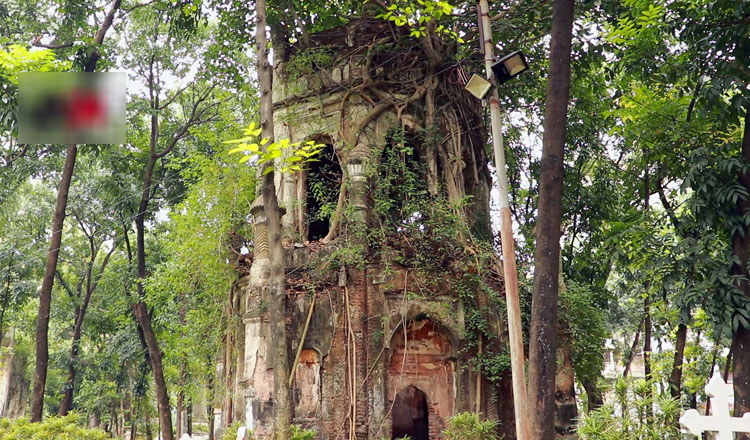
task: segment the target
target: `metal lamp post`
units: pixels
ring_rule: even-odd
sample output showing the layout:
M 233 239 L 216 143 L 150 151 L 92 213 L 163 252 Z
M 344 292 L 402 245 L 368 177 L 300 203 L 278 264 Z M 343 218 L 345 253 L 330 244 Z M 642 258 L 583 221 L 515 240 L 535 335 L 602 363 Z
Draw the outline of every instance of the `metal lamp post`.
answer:
M 515 420 L 517 440 L 531 440 L 527 408 L 527 399 L 522 330 L 515 249 L 509 200 L 508 185 L 498 93 L 496 87 L 490 96 L 490 106 L 491 126 L 497 178 L 497 185 L 500 197 L 501 223 L 501 237 L 503 261 L 503 271 L 507 308 Z M 501 84 L 525 71 L 530 67 L 520 51 L 514 52 L 497 61 L 494 60 L 494 48 L 487 0 L 479 0 L 480 31 L 485 59 L 486 76 L 490 78 L 494 75 L 496 82 Z M 482 87 L 481 82 L 475 80 L 472 94 L 481 99 L 488 93 L 489 87 Z

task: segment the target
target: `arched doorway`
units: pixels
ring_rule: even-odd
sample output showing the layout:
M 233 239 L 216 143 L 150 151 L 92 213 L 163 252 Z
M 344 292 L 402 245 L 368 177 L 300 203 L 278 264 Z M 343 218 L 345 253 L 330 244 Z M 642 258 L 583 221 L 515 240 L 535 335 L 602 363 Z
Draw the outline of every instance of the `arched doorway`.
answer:
M 447 333 L 437 322 L 422 316 L 411 320 L 395 332 L 390 345 L 391 355 L 387 378 L 388 382 L 388 402 L 393 405 L 391 413 L 393 438 L 399 438 L 398 434 L 412 422 L 428 430 L 420 437 L 416 437 L 414 432 L 410 435 L 413 440 L 422 439 L 439 439 L 441 431 L 446 428 L 447 418 L 454 414 L 455 404 L 456 376 L 454 361 L 452 357 L 453 345 Z M 408 414 L 408 420 L 396 420 L 400 418 L 406 418 Z M 425 417 L 419 414 L 424 409 Z M 418 429 L 412 426 L 412 430 Z
M 398 439 L 406 437 L 412 440 L 429 440 L 429 413 L 426 394 L 414 386 L 409 386 L 396 395 L 393 406 L 392 439 Z

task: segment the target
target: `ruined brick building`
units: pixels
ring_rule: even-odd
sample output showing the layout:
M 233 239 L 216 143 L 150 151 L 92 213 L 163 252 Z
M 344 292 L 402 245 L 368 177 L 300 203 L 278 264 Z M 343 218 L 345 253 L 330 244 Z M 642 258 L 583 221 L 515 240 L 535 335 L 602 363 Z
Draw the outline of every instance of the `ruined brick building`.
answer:
M 503 433 L 514 431 L 509 381 L 477 374 L 477 354 L 502 351 L 502 312 L 496 314 L 488 301 L 502 297 L 502 283 L 492 265 L 486 265 L 479 276 L 480 255 L 471 253 L 477 240 L 491 241 L 489 214 L 490 178 L 481 103 L 464 91 L 456 76 L 455 44 L 412 38 L 380 19 L 361 18 L 341 27 L 311 35 L 312 49 L 276 45 L 274 85 L 275 137 L 295 141 L 314 140 L 327 146 L 318 162 L 311 163 L 306 171 L 276 176 L 279 200 L 285 211 L 282 219 L 287 277 L 287 320 L 291 361 L 299 356 L 292 386 L 295 424 L 316 430 L 319 439 L 390 439 L 409 435 L 413 440 L 440 439 L 448 417 L 458 412 L 477 411 L 502 422 Z M 271 431 L 274 400 L 268 315 L 262 293 L 268 270 L 268 248 L 262 199 L 257 199 L 251 210 L 255 232 L 253 259 L 248 275 L 238 287 L 243 329 L 236 343 L 240 360 L 234 365 L 222 365 L 231 393 L 222 410 L 252 429 L 256 438 L 266 439 Z M 467 227 L 446 232 L 433 222 L 435 216 L 419 210 L 403 213 L 410 196 L 402 191 L 404 187 L 421 188 L 415 197 L 444 207 L 444 216 Z M 394 178 L 381 164 L 397 149 L 397 161 L 406 168 L 413 167 L 419 179 Z M 489 291 L 466 291 L 466 277 L 482 278 Z M 481 315 L 492 324 L 479 336 L 472 330 Z M 384 212 L 402 215 L 400 223 L 386 227 Z M 387 178 L 391 197 L 386 203 L 381 199 Z

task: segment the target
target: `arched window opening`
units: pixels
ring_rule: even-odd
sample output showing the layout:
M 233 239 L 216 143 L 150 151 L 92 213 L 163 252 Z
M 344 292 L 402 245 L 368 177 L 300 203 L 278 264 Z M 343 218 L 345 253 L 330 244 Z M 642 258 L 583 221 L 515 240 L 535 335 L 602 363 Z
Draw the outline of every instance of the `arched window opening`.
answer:
M 427 199 L 426 173 L 425 166 L 421 160 L 416 137 L 409 132 L 398 129 L 390 134 L 381 154 L 378 169 L 378 179 L 374 194 L 376 212 L 385 223 L 400 230 L 404 225 L 419 221 L 422 215 L 420 205 Z
M 330 229 L 330 220 L 335 211 L 343 176 L 342 170 L 339 161 L 332 144 L 326 143 L 324 149 L 317 155 L 316 160 L 310 163 L 306 174 L 306 239 L 310 241 L 316 241 L 325 237 Z

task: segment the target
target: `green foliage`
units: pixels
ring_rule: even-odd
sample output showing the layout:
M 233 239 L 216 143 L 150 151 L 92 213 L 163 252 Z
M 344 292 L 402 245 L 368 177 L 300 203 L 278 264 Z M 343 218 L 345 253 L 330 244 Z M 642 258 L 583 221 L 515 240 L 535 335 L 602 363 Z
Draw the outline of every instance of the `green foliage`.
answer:
M 750 303 L 737 285 L 744 278 L 732 274 L 731 236 L 743 232 L 750 218 L 736 209 L 749 196 L 736 177 L 748 167 L 741 155 L 744 115 L 750 101 L 746 60 L 750 58 L 750 1 L 706 1 L 624 0 L 620 2 L 581 2 L 577 9 L 573 54 L 574 64 L 565 165 L 563 264 L 568 290 L 560 295 L 561 320 L 569 326 L 576 377 L 594 382 L 601 366 L 601 342 L 611 331 L 631 331 L 642 317 L 644 296 L 650 296 L 655 339 L 671 339 L 679 322 L 718 345 L 687 341 L 682 391 L 701 393 L 715 354 L 728 345 L 732 330 L 750 325 Z M 179 98 L 176 91 L 197 72 L 199 85 L 216 82 L 217 122 L 191 127 L 174 151 L 157 163 L 147 211 L 147 302 L 152 313 L 171 393 L 181 391 L 196 398 L 216 371 L 213 364 L 222 338 L 238 329 L 240 318 L 225 298 L 237 276 L 238 253 L 245 253 L 252 240 L 246 212 L 255 194 L 256 170 L 228 158 L 220 142 L 234 137 L 235 150 L 262 167 L 272 160 L 278 171 L 295 172 L 319 157 L 318 144 L 278 141 L 265 149 L 256 125 L 241 134 L 238 127 L 256 118 L 250 50 L 254 3 L 237 0 L 156 0 L 116 15 L 117 41 L 104 40 L 100 68 L 118 67 L 147 78 L 149 60 L 155 59 L 161 109 L 158 148 L 167 143 L 195 96 L 191 87 Z M 0 3 L 0 288 L 3 330 L 16 325 L 16 356 L 32 358 L 35 314 L 32 301 L 44 268 L 49 223 L 62 160 L 59 146 L 28 146 L 15 143 L 16 72 L 68 70 L 87 58 L 105 6 L 68 1 L 6 0 Z M 416 270 L 429 281 L 448 274 L 454 294 L 464 302 L 467 350 L 495 334 L 488 311 L 503 315 L 504 303 L 488 270 L 494 249 L 472 236 L 461 214 L 473 200 L 453 205 L 427 192 L 423 149 L 437 146 L 434 133 L 412 135 L 396 129 L 371 174 L 370 194 L 375 214 L 366 229 L 349 222 L 353 208 L 345 206 L 341 225 L 346 239 L 335 242 L 329 268 L 362 267 L 370 263 Z M 137 87 L 129 97 L 129 143 L 115 148 L 81 147 L 63 239 L 50 331 L 51 358 L 45 399 L 47 411 L 55 411 L 70 362 L 71 315 L 81 301 L 74 289 L 89 262 L 87 241 L 77 224 L 122 241 L 126 230 L 133 246 L 132 222 L 141 192 L 142 162 L 148 153 L 151 106 Z M 520 1 L 492 3 L 494 37 L 508 50 L 523 47 L 535 71 L 500 91 L 503 108 L 512 109 L 506 127 L 514 221 L 519 227 L 519 270 L 521 294 L 529 290 L 534 247 L 540 162 L 535 137 L 541 133 L 551 2 Z M 105 415 L 125 396 L 133 396 L 140 425 L 154 412 L 146 365 L 130 313 L 136 276 L 124 242 L 115 251 L 87 312 L 79 354 L 75 407 Z M 450 82 L 445 69 L 460 58 L 468 70 L 480 70 L 480 59 L 470 53 L 475 44 L 458 45 L 462 58 L 454 57 L 455 41 L 477 37 L 468 4 L 429 0 L 395 0 L 380 15 L 416 39 L 397 43 L 393 56 L 409 57 L 430 40 L 444 56 L 433 77 Z M 269 22 L 283 37 L 279 44 L 293 44 L 296 55 L 287 67 L 292 80 L 335 64 L 336 51 L 306 46 L 301 33 L 329 30 L 378 7 L 371 2 L 292 0 L 269 4 Z M 581 422 L 583 438 L 674 438 L 666 414 L 676 410 L 657 395 L 653 419 L 635 400 L 645 395 L 644 384 L 617 385 L 618 401 Z M 311 178 L 309 188 L 320 209 L 310 213 L 312 219 L 330 219 L 339 186 Z M 507 352 L 491 353 L 486 349 L 472 364 L 491 380 L 498 381 L 508 367 Z M 671 372 L 672 351 L 652 354 L 656 386 Z M 408 298 L 427 294 L 437 289 L 431 284 L 410 287 Z M 52 51 L 28 47 L 30 41 L 71 46 Z M 646 172 L 650 178 L 650 210 L 643 209 Z M 373 88 L 389 84 L 373 84 L 353 92 L 371 100 Z M 420 100 L 402 111 L 420 119 Z M 440 88 L 434 96 L 439 111 L 447 97 Z M 218 24 L 205 18 L 208 10 L 216 11 Z M 490 304 L 479 305 L 478 296 L 487 295 Z
M 314 440 L 316 436 L 315 430 L 303 429 L 296 425 L 291 425 L 292 440 Z
M 293 82 L 300 77 L 314 73 L 331 66 L 334 60 L 330 47 L 314 47 L 312 48 L 306 48 L 297 52 L 285 67 L 289 82 Z
M 242 421 L 237 420 L 227 427 L 222 435 L 221 440 L 236 440 L 237 432 L 243 425 Z M 249 438 L 253 438 L 250 435 Z
M 405 240 L 408 247 L 413 250 L 395 256 L 400 264 L 416 267 L 425 272 L 436 273 L 457 269 L 458 264 L 466 258 L 465 249 L 459 238 L 471 236 L 461 213 L 468 200 L 455 206 L 448 202 L 444 196 L 430 196 L 427 190 L 425 166 L 401 131 L 394 131 L 390 137 L 390 141 L 383 151 L 379 165 L 371 171 L 376 180 L 375 188 L 371 190 L 375 212 L 381 227 L 369 230 L 370 242 L 377 251 L 385 252 L 389 251 L 382 244 L 396 240 Z M 390 255 L 380 254 L 385 264 L 389 264 Z
M 47 49 L 31 51 L 22 46 L 16 44 L 12 44 L 6 49 L 0 49 L 0 77 L 17 85 L 17 74 L 20 72 L 38 72 L 61 71 L 70 67 L 69 63 L 55 61 L 54 52 Z
M 88 429 L 83 427 L 83 416 L 76 413 L 71 413 L 63 417 L 50 417 L 39 423 L 31 423 L 25 418 L 21 418 L 13 420 L 5 419 L 0 420 L 0 440 L 102 440 L 109 439 L 109 435 L 104 431 L 96 429 Z
M 649 389 L 654 385 L 643 380 L 628 381 L 621 378 L 615 383 L 615 402 L 606 404 L 584 416 L 579 423 L 577 432 L 581 440 L 620 440 L 624 438 L 629 438 L 637 440 L 678 440 L 682 438 L 676 421 L 680 414 L 680 406 L 678 402 L 668 397 L 657 394 L 649 397 Z
M 176 380 L 181 374 L 185 375 L 181 390 L 188 396 L 199 395 L 202 387 L 215 372 L 210 361 L 212 354 L 226 332 L 234 331 L 235 325 L 220 325 L 225 322 L 234 323 L 234 318 L 223 302 L 238 276 L 237 265 L 239 255 L 246 251 L 253 234 L 247 220 L 247 210 L 255 197 L 256 173 L 254 168 L 238 163 L 220 152 L 212 156 L 195 153 L 172 161 L 168 168 L 178 170 L 189 185 L 183 201 L 175 206 L 161 230 L 161 258 L 147 284 L 149 303 L 162 310 L 164 318 L 161 324 L 164 332 L 160 342 L 166 353 L 167 371 L 171 379 Z
M 42 72 L 63 71 L 70 68 L 70 62 L 56 60 L 54 51 L 48 50 L 30 50 L 20 44 L 11 44 L 5 47 L 0 40 L 0 163 L 7 165 L 6 161 L 24 149 L 14 142 L 17 132 L 17 111 L 18 73 L 25 72 Z M 28 170 L 0 170 L 0 205 L 4 202 L 6 190 L 14 183 L 20 182 L 29 173 L 33 171 L 33 166 Z
M 346 245 L 336 248 L 327 259 L 327 263 L 329 263 L 332 270 L 337 270 L 343 267 L 355 267 L 359 269 L 363 269 L 366 267 L 367 261 L 365 254 L 365 248 L 362 244 L 348 243 Z
M 262 130 L 252 122 L 243 132 L 243 137 L 223 142 L 231 144 L 238 144 L 238 146 L 228 151 L 229 155 L 242 152 L 246 154 L 240 159 L 240 164 L 254 158 L 258 166 L 263 169 L 266 164 L 272 165 L 264 169 L 264 175 L 276 170 L 281 173 L 301 171 L 306 163 L 316 160 L 315 156 L 326 146 L 312 140 L 305 142 L 292 142 L 288 139 L 271 142 L 269 138 L 258 139 Z
M 603 367 L 603 351 L 605 342 L 611 333 L 608 327 L 606 311 L 596 305 L 596 295 L 587 287 L 574 282 L 568 282 L 565 290 L 560 290 L 560 321 L 567 324 L 571 346 L 571 355 L 576 377 L 580 380 L 597 380 Z
M 498 440 L 497 428 L 499 422 L 487 420 L 482 421 L 479 414 L 465 412 L 467 413 L 458 413 L 448 418 L 447 422 L 448 428 L 442 432 L 447 440 Z
M 432 20 L 439 21 L 445 17 L 449 17 L 452 13 L 455 7 L 448 2 L 436 0 L 399 0 L 398 2 L 390 4 L 385 12 L 381 13 L 377 17 L 390 21 L 399 26 L 408 26 L 412 37 L 419 38 L 428 35 L 428 25 Z M 461 43 L 464 43 L 463 39 L 459 37 L 458 33 L 453 30 L 447 29 L 444 24 L 439 24 L 434 27 L 435 32 L 443 34 Z

